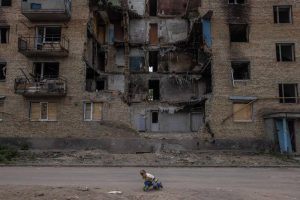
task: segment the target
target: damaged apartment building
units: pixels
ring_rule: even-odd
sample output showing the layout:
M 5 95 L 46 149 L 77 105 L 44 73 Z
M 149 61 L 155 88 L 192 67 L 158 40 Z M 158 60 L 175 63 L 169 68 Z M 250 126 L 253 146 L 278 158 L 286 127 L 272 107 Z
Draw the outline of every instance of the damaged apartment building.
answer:
M 99 137 L 107 133 L 113 135 L 113 127 L 123 125 L 141 132 L 154 132 L 179 133 L 197 132 L 201 134 L 209 133 L 216 145 L 231 144 L 236 147 L 265 145 L 282 152 L 300 152 L 300 114 L 299 97 L 300 67 L 299 50 L 300 2 L 292 0 L 103 0 L 0 0 L 0 137 Z
M 88 91 L 97 91 L 116 90 L 122 93 L 123 100 L 128 105 L 130 124 L 137 130 L 143 132 L 197 132 L 203 127 L 204 119 L 205 95 L 210 92 L 210 53 L 209 49 L 211 44 L 210 32 L 210 19 L 213 12 L 208 12 L 204 18 L 199 16 L 198 9 L 200 1 L 176 0 L 167 1 L 159 0 L 140 1 L 135 0 L 127 1 L 98 1 L 95 7 L 94 24 L 98 24 L 96 32 L 90 34 L 89 49 L 94 65 L 88 64 L 86 86 Z M 207 37 L 205 42 L 202 28 L 206 29 Z M 93 68 L 89 66 L 98 66 Z

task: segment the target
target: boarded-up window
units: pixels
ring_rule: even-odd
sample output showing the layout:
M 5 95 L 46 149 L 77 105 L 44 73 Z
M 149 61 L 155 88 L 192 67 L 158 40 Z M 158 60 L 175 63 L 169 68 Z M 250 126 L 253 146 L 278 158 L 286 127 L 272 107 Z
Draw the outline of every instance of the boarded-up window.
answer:
M 40 102 L 31 102 L 30 109 L 30 120 L 33 121 L 56 121 L 57 119 L 57 105 L 56 103 Z
M 94 121 L 98 121 L 102 120 L 102 103 L 93 103 L 93 119 Z
M 234 103 L 233 106 L 233 118 L 235 122 L 250 122 L 252 121 L 253 113 L 253 104 L 245 103 Z
M 151 45 L 158 45 L 158 25 L 156 24 L 150 24 L 149 37 L 150 46 Z
M 101 121 L 102 119 L 102 109 L 103 105 L 102 103 L 90 102 L 86 102 L 84 105 L 84 120 L 87 121 Z
M 48 103 L 48 120 L 51 121 L 57 121 L 57 104 L 55 103 Z

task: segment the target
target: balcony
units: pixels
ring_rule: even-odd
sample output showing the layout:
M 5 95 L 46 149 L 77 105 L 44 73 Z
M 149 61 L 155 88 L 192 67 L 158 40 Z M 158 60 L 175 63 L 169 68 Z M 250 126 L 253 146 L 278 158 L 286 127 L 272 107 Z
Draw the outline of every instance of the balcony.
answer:
M 67 91 L 66 86 L 66 80 L 60 79 L 62 78 L 54 79 L 44 79 L 38 82 L 28 80 L 27 78 L 19 78 L 15 79 L 15 93 L 18 94 L 22 95 L 26 97 L 61 97 L 66 96 Z
M 22 14 L 32 21 L 66 21 L 70 20 L 71 16 L 71 0 L 29 0 L 25 1 L 22 1 Z
M 69 41 L 65 36 L 61 36 L 39 37 L 25 37 L 21 36 L 18 40 L 18 46 L 19 52 L 28 57 L 67 57 L 69 54 Z

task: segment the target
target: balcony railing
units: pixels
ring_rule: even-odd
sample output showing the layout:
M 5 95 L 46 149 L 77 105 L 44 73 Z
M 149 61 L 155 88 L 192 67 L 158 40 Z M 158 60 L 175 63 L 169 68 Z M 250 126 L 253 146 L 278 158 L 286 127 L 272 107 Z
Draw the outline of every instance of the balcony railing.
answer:
M 36 0 L 28 0 L 26 1 L 22 1 L 22 14 L 32 21 L 66 21 L 70 20 L 71 16 L 71 0 L 42 0 L 44 1 Z
M 69 52 L 69 40 L 64 36 L 56 36 L 38 37 L 40 36 L 34 37 L 28 37 L 21 36 L 18 40 L 18 46 L 19 52 L 20 52 L 26 56 L 31 57 L 41 56 L 52 57 L 64 57 L 68 56 Z
M 62 79 L 63 78 L 51 79 L 45 79 L 38 81 L 31 81 L 25 78 L 22 77 L 20 78 L 15 79 L 15 92 L 16 94 L 20 94 L 27 97 L 45 97 L 49 96 L 49 97 L 53 96 L 57 97 L 61 96 L 65 96 L 67 92 L 67 87 L 66 80 Z

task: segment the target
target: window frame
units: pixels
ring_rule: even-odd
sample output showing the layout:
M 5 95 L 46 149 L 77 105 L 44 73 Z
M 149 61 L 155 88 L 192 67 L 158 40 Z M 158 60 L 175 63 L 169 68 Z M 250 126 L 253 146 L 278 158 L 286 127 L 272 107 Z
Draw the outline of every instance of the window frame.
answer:
M 40 26 L 36 26 L 36 35 L 37 41 L 40 36 L 39 34 L 39 30 L 40 28 L 43 32 L 42 40 L 42 44 L 46 44 L 61 43 L 63 35 L 62 37 L 62 27 L 59 25 L 38 25 Z M 48 41 L 46 36 L 47 34 L 47 28 L 59 28 L 60 30 L 60 36 L 58 41 Z
M 229 33 L 229 37 L 230 43 L 249 43 L 250 41 L 250 27 L 249 23 L 229 23 L 228 25 Z M 232 35 L 232 31 L 231 27 L 233 26 L 237 26 L 235 25 L 242 25 L 246 26 L 246 41 L 233 41 L 232 38 L 233 40 Z
M 238 0 L 232 0 L 235 2 L 231 3 L 230 4 L 230 0 L 228 0 L 228 4 L 231 5 L 243 5 L 247 4 L 247 0 L 244 0 L 244 3 L 238 3 Z
M 0 70 L 2 70 L 5 72 L 3 73 L 4 79 L 0 79 L 0 82 L 5 82 L 6 81 L 7 67 L 7 63 L 5 62 L 0 62 L 0 66 L 4 66 L 3 67 L 2 69 L 0 67 Z
M 279 103 L 282 104 L 299 104 L 299 94 L 298 83 L 280 83 L 278 86 L 279 92 L 278 90 L 279 94 Z M 294 85 L 294 89 L 296 96 L 294 97 L 286 97 L 285 94 L 284 86 L 287 85 Z M 285 102 L 288 98 L 293 99 L 291 98 L 295 98 L 295 102 L 293 103 L 289 102 Z M 281 93 L 280 91 L 281 88 Z
M 231 61 L 231 69 L 232 77 L 233 81 L 238 82 L 243 82 L 250 81 L 251 79 L 251 62 L 249 61 L 245 61 L 247 60 L 243 61 L 242 60 L 240 61 Z M 234 71 L 233 64 L 237 64 L 235 63 L 246 63 L 248 64 L 248 68 L 249 78 L 247 79 L 235 79 L 234 75 Z
M 276 50 L 276 58 L 277 62 L 287 62 L 287 63 L 291 62 L 295 62 L 296 60 L 296 54 L 295 49 L 296 51 L 295 43 L 277 43 L 275 44 Z M 282 56 L 282 46 L 289 46 L 289 44 L 292 48 L 292 60 L 290 61 L 283 61 Z M 277 48 L 280 51 L 278 52 L 277 53 Z M 279 59 L 278 57 L 279 54 Z
M 4 109 L 4 105 L 5 101 L 2 99 L 0 99 L 0 123 L 3 122 L 3 117 Z
M 3 0 L 0 0 L 0 7 L 7 7 L 11 7 L 12 5 L 12 0 L 10 0 L 10 5 L 5 5 L 3 6 L 2 3 Z
M 3 44 L 1 45 L 8 44 L 9 44 L 10 34 L 10 26 L 0 26 L 0 45 Z M 2 33 L 2 29 L 6 29 L 6 35 L 5 33 L 6 41 L 7 42 L 3 43 L 1 42 L 2 38 L 1 35 L 2 35 L 1 31 Z
M 83 121 L 88 122 L 93 122 L 91 121 L 98 122 L 99 122 L 103 120 L 103 102 L 94 102 L 86 101 L 84 102 L 83 103 Z M 101 108 L 100 119 L 94 119 L 94 114 L 95 104 L 101 104 Z M 86 119 L 86 104 L 91 104 L 91 106 L 90 119 Z
M 46 121 L 50 121 L 49 118 L 49 102 L 40 102 L 40 121 L 43 121 L 41 122 Z M 42 116 L 42 105 L 45 104 L 47 105 L 47 110 L 46 119 L 43 119 Z
M 84 115 L 83 118 L 84 116 L 84 121 L 93 121 L 93 102 L 84 102 Z M 85 105 L 90 104 L 91 104 L 91 105 L 90 109 L 91 107 L 90 114 L 90 119 L 87 119 L 86 116 L 86 112 L 87 106 Z
M 292 5 L 274 5 L 273 8 L 273 12 L 274 24 L 293 24 L 293 12 Z M 289 8 L 289 22 L 280 22 L 280 18 L 279 11 L 280 8 L 285 8 L 283 7 Z M 276 17 L 276 21 L 275 22 L 275 17 Z M 276 16 L 275 15 L 276 13 Z

